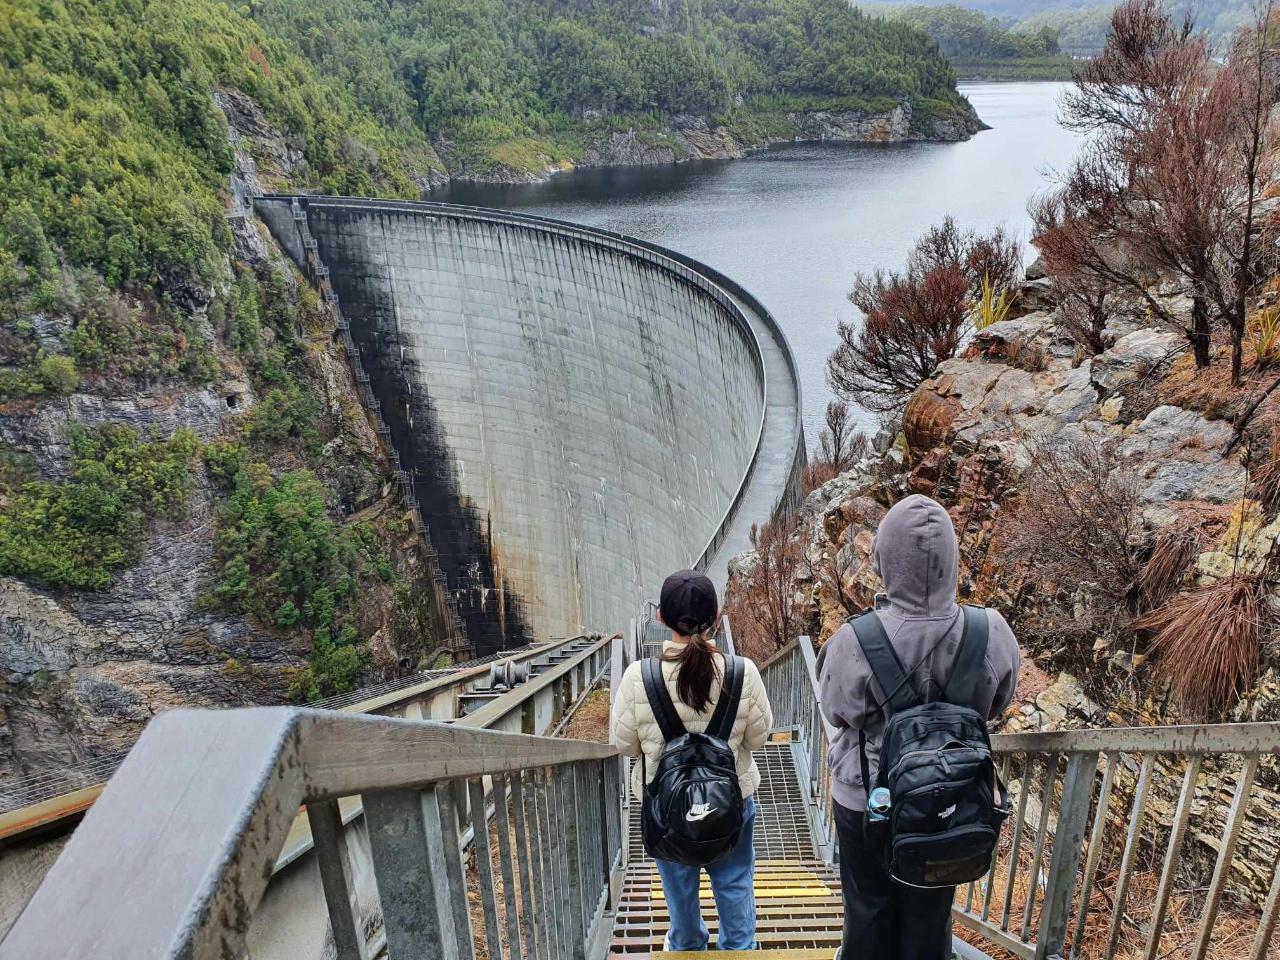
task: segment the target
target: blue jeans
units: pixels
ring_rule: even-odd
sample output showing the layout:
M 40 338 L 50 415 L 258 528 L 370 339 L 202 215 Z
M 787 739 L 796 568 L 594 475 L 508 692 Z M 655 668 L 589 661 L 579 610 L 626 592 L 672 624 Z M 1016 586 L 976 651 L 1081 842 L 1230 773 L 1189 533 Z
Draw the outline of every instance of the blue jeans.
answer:
M 709 933 L 700 913 L 699 896 L 700 873 L 704 868 L 709 876 L 719 919 L 718 950 L 751 950 L 756 948 L 756 911 L 753 880 L 755 862 L 753 836 L 756 813 L 755 797 L 748 797 L 743 806 L 744 825 L 737 845 L 727 857 L 705 868 L 690 866 L 660 859 L 655 861 L 662 883 L 670 917 L 666 949 L 672 951 L 704 951 L 709 945 Z

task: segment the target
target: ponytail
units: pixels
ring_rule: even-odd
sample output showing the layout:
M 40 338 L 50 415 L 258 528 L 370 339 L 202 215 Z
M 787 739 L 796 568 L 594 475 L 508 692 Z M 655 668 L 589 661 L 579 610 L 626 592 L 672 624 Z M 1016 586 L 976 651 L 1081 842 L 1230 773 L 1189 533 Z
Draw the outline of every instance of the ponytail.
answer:
M 715 656 L 715 650 L 709 637 L 710 627 L 698 630 L 687 636 L 683 649 L 678 652 L 668 652 L 663 655 L 664 660 L 678 663 L 677 680 L 677 693 L 679 700 L 698 713 L 703 712 L 710 701 L 712 683 L 721 677 Z

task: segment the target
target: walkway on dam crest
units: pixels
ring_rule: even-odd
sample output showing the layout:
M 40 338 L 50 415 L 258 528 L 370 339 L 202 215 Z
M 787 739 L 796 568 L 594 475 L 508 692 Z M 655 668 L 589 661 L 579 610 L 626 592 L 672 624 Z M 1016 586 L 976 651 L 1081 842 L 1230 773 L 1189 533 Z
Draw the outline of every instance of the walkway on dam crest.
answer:
M 582 225 L 509 211 L 449 204 L 317 196 L 304 198 L 306 211 L 364 211 L 499 225 L 544 232 L 550 236 L 574 238 L 663 266 L 673 278 L 681 278 L 695 289 L 714 290 L 739 314 L 759 352 L 760 371 L 763 376 L 765 401 L 759 435 L 750 470 L 743 474 L 735 500 L 725 505 L 725 513 L 700 555 L 688 558 L 690 563 L 702 567 L 721 590 L 726 586 L 729 559 L 749 549 L 751 526 L 769 521 L 780 503 L 796 504 L 800 495 L 801 474 L 806 458 L 802 413 L 802 389 L 797 363 L 784 333 L 770 311 L 742 285 L 714 268 L 679 252 L 638 238 Z M 288 232 L 281 229 L 271 204 L 300 198 L 266 197 L 258 208 L 289 249 Z M 387 296 L 405 298 L 407 293 L 388 289 Z M 292 251 L 299 262 L 306 262 L 302 250 Z M 320 285 L 327 290 L 328 276 L 327 267 Z M 477 294 L 476 303 L 484 303 L 483 295 Z M 466 277 L 466 284 L 480 281 Z
M 728 563 L 734 557 L 750 548 L 751 529 L 756 523 L 764 524 L 772 515 L 780 496 L 789 497 L 797 451 L 803 456 L 804 440 L 801 427 L 802 393 L 792 353 L 775 321 L 754 304 L 727 290 L 751 325 L 761 349 L 766 377 L 766 404 L 765 419 L 753 474 L 743 493 L 743 497 L 720 546 L 707 561 L 706 572 L 723 594 L 728 577 Z

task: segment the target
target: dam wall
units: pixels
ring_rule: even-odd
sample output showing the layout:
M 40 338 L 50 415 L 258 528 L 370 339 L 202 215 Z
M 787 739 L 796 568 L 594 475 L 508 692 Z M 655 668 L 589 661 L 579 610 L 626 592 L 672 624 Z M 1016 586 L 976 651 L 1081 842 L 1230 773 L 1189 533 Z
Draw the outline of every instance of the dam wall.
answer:
M 804 455 L 795 364 L 768 312 L 718 274 L 675 254 L 624 237 L 539 218 L 445 205 L 323 198 L 265 197 L 257 202 L 259 213 L 292 257 L 328 283 L 358 354 L 358 377 L 367 381 L 413 493 L 454 609 L 472 649 L 479 655 L 530 639 L 571 635 L 583 629 L 620 630 L 672 568 L 702 566 L 723 584 L 726 557 L 745 548 L 750 523 L 766 520 L 778 502 L 795 496 Z

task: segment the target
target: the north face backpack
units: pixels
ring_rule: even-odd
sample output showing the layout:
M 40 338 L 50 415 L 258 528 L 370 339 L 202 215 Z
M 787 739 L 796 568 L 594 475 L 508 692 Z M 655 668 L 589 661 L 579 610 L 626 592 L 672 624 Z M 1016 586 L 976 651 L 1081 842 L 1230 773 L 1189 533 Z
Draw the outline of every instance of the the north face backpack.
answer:
M 998 784 L 985 717 L 971 706 L 983 675 L 989 630 L 987 610 L 965 605 L 961 647 L 941 699 L 924 703 L 911 683 L 874 610 L 850 621 L 862 650 L 886 699 L 883 707 L 887 717 L 877 778 L 872 788 L 864 736 L 859 734 L 863 781 L 869 793 L 880 786 L 889 789 L 891 806 L 887 818 L 878 821 L 870 811 L 864 824 L 868 837 L 881 851 L 886 870 L 895 880 L 915 887 L 950 887 L 977 880 L 989 872 L 1006 812 L 1004 789 Z
M 642 806 L 642 839 L 646 851 L 653 857 L 703 867 L 724 857 L 736 846 L 743 824 L 742 799 L 734 754 L 728 742 L 741 698 L 744 668 L 740 657 L 726 657 L 720 696 L 708 728 L 702 733 L 689 733 L 679 719 L 664 681 L 659 660 L 653 657 L 642 662 L 642 674 L 647 697 L 666 743 L 653 782 L 645 787 Z

